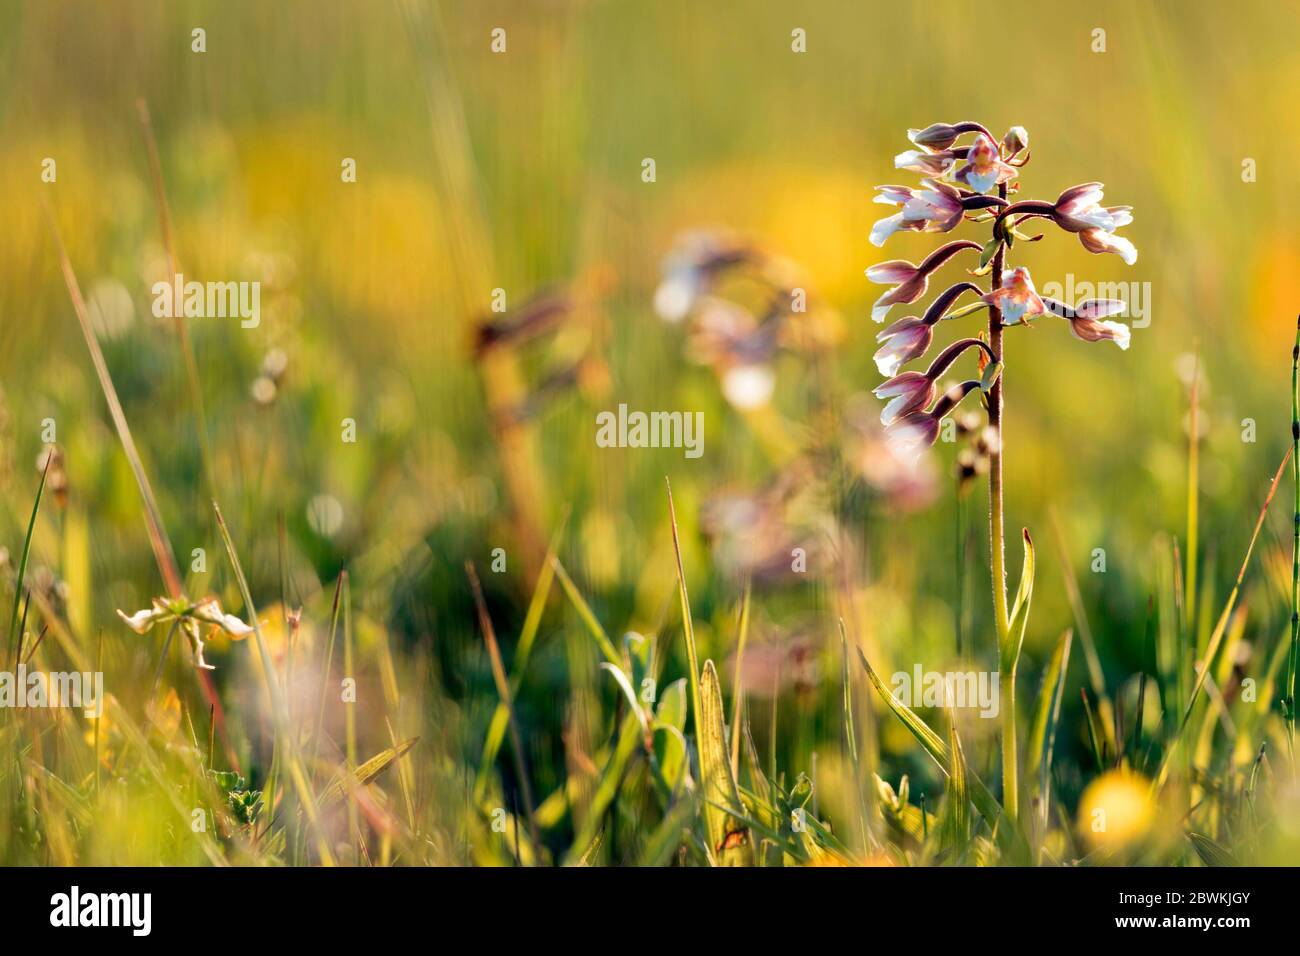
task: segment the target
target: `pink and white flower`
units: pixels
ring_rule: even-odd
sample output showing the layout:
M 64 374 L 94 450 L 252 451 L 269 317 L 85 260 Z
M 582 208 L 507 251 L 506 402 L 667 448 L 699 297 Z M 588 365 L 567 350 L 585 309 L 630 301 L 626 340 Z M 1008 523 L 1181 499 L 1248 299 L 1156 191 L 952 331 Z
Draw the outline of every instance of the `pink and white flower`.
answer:
M 1115 342 L 1121 350 L 1127 350 L 1130 344 L 1131 332 L 1128 326 L 1117 322 L 1099 321 L 1107 316 L 1123 313 L 1128 306 L 1121 300 L 1086 300 L 1073 307 L 1053 299 L 1043 299 L 1044 303 L 1050 313 L 1069 320 L 1072 334 L 1082 341 L 1094 342 L 1107 340 Z
M 966 249 L 979 250 L 980 244 L 967 240 L 945 244 L 917 265 L 901 260 L 894 260 L 871 266 L 866 271 L 866 277 L 876 284 L 894 285 L 873 304 L 872 319 L 881 323 L 893 304 L 909 304 L 918 300 L 926 293 L 930 274 L 959 252 Z
M 925 232 L 948 232 L 961 222 L 965 210 L 960 193 L 954 186 L 927 178 L 923 183 L 928 188 L 920 189 L 890 185 L 877 187 L 880 193 L 874 201 L 881 204 L 902 206 L 901 212 L 877 221 L 872 228 L 870 242 L 880 248 L 893 233 L 901 230 Z
M 1136 263 L 1137 251 L 1131 241 L 1113 234 L 1115 230 L 1132 222 L 1131 206 L 1104 207 L 1100 204 L 1103 197 L 1103 184 L 1094 182 L 1079 185 L 1063 191 L 1053 205 L 1049 216 L 1062 228 L 1078 234 L 1085 248 L 1094 253 L 1116 253 L 1129 265 Z
M 958 181 L 965 184 L 978 193 L 986 193 L 995 186 L 1009 181 L 1016 175 L 1017 170 L 1002 160 L 998 147 L 988 135 L 979 133 L 967 154 L 966 163 L 957 170 L 953 177 Z
M 922 319 L 910 316 L 894 323 L 878 334 L 877 341 L 884 344 L 875 354 L 874 359 L 880 374 L 889 377 L 895 376 L 902 365 L 924 354 L 928 349 L 933 337 L 931 325 Z
M 1047 310 L 1043 300 L 1037 293 L 1028 269 L 1022 267 L 1003 271 L 1000 288 L 981 296 L 984 301 L 1001 311 L 1003 325 L 1017 324 L 1035 316 L 1043 314 Z
M 924 408 L 930 404 L 934 396 L 934 383 L 927 374 L 915 371 L 907 371 L 893 377 L 878 386 L 874 391 L 876 397 L 883 400 L 888 400 L 881 414 L 881 423 L 888 426 L 903 416 Z

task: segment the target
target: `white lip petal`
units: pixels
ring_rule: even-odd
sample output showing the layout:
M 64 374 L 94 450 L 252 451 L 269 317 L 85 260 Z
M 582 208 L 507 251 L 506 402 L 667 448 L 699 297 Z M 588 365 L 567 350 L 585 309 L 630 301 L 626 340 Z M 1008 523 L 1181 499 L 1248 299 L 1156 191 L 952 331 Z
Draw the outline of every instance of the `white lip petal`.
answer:
M 877 221 L 872 228 L 869 241 L 876 247 L 882 247 L 889 237 L 903 227 L 904 218 L 902 213 L 898 213 Z
M 1003 299 L 1001 310 L 1004 324 L 1014 324 L 1020 320 L 1027 311 L 1027 303 L 1022 301 L 1017 301 L 1008 297 Z
M 1099 325 L 1111 331 L 1114 335 L 1113 341 L 1118 345 L 1121 350 L 1129 350 L 1131 335 L 1129 327 L 1121 323 L 1113 322 L 1100 322 Z
M 1136 263 L 1138 254 L 1135 246 L 1129 240 L 1122 237 L 1111 236 L 1112 244 L 1115 250 L 1126 264 L 1131 265 Z
M 897 349 L 891 345 L 887 345 L 875 354 L 874 360 L 881 375 L 891 378 L 895 376 L 902 364 L 901 355 Z
M 910 401 L 910 395 L 906 394 L 901 394 L 891 399 L 885 406 L 881 413 L 881 421 L 883 425 L 888 426 L 899 416 L 900 412 Z
M 996 184 L 998 177 L 997 171 L 992 171 L 994 172 L 981 174 L 972 172 L 967 174 L 965 181 L 975 191 L 982 194 L 986 193 Z
M 890 294 L 888 292 L 872 306 L 872 319 L 877 323 L 882 323 L 890 310 L 892 304 L 881 304 L 882 300 Z
M 230 614 L 223 614 L 220 625 L 222 629 L 234 636 L 245 636 L 253 632 L 253 628 L 234 615 Z
M 1099 206 L 1093 206 L 1081 210 L 1074 214 L 1074 218 L 1089 225 L 1089 227 L 1099 228 L 1108 232 L 1118 227 L 1114 218 L 1107 210 Z
M 139 611 L 132 615 L 128 615 L 118 608 L 117 613 L 132 630 L 140 634 L 146 633 L 152 626 L 158 616 L 156 611 L 151 608 Z

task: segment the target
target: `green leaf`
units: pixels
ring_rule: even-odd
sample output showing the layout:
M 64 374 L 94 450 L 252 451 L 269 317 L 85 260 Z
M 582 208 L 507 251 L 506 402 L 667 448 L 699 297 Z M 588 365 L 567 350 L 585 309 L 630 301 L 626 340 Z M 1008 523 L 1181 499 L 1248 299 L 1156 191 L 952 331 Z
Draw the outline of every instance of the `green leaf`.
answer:
M 935 761 L 945 774 L 949 774 L 951 761 L 948 747 L 921 718 L 889 692 L 871 667 L 862 651 L 858 648 L 859 658 L 873 686 L 889 708 L 904 724 Z M 972 802 L 992 828 L 1002 816 L 1002 808 L 978 776 L 971 772 L 968 784 Z
M 228 771 L 224 772 L 216 771 L 209 771 L 217 786 L 226 792 L 244 790 L 246 783 L 242 776 L 235 772 Z
M 1067 629 L 1062 635 L 1044 673 L 1030 733 L 1028 749 L 1028 772 L 1030 780 L 1038 780 L 1038 790 L 1041 804 L 1045 809 L 1051 770 L 1051 758 L 1054 738 L 1062 701 L 1072 639 L 1072 629 Z
M 1002 362 L 991 362 L 985 366 L 981 376 L 980 385 L 983 392 L 989 392 L 1000 377 L 1003 367 Z
M 685 775 L 688 763 L 688 749 L 685 737 L 680 729 L 669 724 L 661 724 L 656 725 L 654 750 L 656 759 L 670 796 L 679 792 Z
M 602 626 L 557 557 L 552 556 L 551 563 L 564 591 L 607 661 L 620 666 L 622 662 L 615 647 Z
M 651 730 L 644 710 L 641 706 L 634 689 L 626 673 L 620 668 L 608 662 L 601 662 L 600 667 L 611 674 L 629 702 L 632 712 L 636 717 L 641 726 L 643 733 L 648 734 Z
M 966 762 L 954 720 L 950 716 L 949 739 L 949 751 L 951 755 L 951 771 L 947 777 L 945 802 L 940 824 L 940 847 L 958 858 L 970 842 L 972 830 Z
M 687 698 L 687 682 L 685 678 L 681 678 L 666 687 L 659 698 L 656 709 L 656 723 L 662 726 L 671 726 L 680 731 L 685 729 L 688 705 Z
M 1002 242 L 1000 238 L 993 238 L 982 247 L 979 263 L 979 269 L 975 274 L 982 275 L 986 273 Z
M 681 798 L 669 808 L 663 819 L 646 841 L 637 862 L 638 867 L 661 867 L 670 865 L 677 850 L 683 842 L 685 832 L 688 831 L 696 810 L 694 799 L 688 796 Z
M 1226 848 L 1209 837 L 1196 832 L 1188 832 L 1188 837 L 1199 857 L 1205 865 L 1212 867 L 1235 867 L 1240 865 L 1235 856 Z
M 703 797 L 706 802 L 705 810 L 706 828 L 711 852 L 721 866 L 747 866 L 753 863 L 752 837 L 748 830 L 736 817 L 745 815 L 735 780 L 731 773 L 724 721 L 724 711 L 719 682 L 713 662 L 709 659 L 703 666 L 700 689 L 701 701 L 700 725 L 697 731 Z
M 1024 557 L 1020 581 L 1016 597 L 1013 603 L 1007 637 L 1001 650 L 1003 674 L 1014 674 L 1019 657 L 1027 624 L 1034 584 L 1035 554 L 1032 539 L 1027 529 L 1022 529 L 1024 548 Z

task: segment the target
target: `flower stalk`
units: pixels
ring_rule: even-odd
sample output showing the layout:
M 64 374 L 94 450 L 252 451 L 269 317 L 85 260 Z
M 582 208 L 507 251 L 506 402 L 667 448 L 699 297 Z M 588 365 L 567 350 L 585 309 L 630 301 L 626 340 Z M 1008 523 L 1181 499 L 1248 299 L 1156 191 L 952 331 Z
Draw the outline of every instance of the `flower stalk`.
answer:
M 1003 792 L 1004 809 L 1012 820 L 1018 819 L 1018 764 L 1016 742 L 1015 674 L 1017 661 L 1000 652 L 1010 640 L 1010 624 L 1008 616 L 1005 565 L 1005 533 L 1003 487 L 1003 430 L 1002 426 L 1004 371 L 988 391 L 988 423 L 996 438 L 990 453 L 989 468 L 989 513 L 992 591 L 999 658 L 1000 686 L 1004 699 L 1001 709 Z M 1002 312 L 996 304 L 990 303 L 988 317 L 989 346 L 993 361 L 1004 364 Z M 993 258 L 991 292 L 995 291 L 1005 268 L 1006 245 L 1000 242 Z M 999 185 L 999 195 L 1005 200 L 1007 190 L 1005 183 Z
M 886 380 L 874 393 L 886 402 L 881 421 L 906 448 L 934 444 L 942 421 L 970 391 L 982 390 L 987 417 L 990 573 L 1001 691 L 1003 813 L 1014 822 L 1019 816 L 1018 749 L 1016 731 L 1016 673 L 1032 595 L 1034 558 L 1031 537 L 1024 531 L 1025 562 L 1014 604 L 1008 605 L 1003 474 L 1004 332 L 1050 314 L 1067 320 L 1073 337 L 1087 342 L 1110 341 L 1127 350 L 1130 339 L 1129 327 L 1101 319 L 1126 311 L 1125 303 L 1109 300 L 1065 303 L 1039 297 L 1027 268 L 1008 269 L 1008 253 L 1015 241 L 1032 242 L 1044 237 L 1023 235 L 1016 226 L 1030 219 L 1043 219 L 1076 236 L 1087 252 L 1118 254 L 1128 265 L 1136 261 L 1137 248 L 1115 232 L 1132 221 L 1130 206 L 1102 206 L 1103 184 L 1092 181 L 1066 189 L 1053 201 L 1007 198 L 1020 190 L 1016 178 L 1029 159 L 1029 136 L 1023 127 L 1013 127 L 999 143 L 983 124 L 967 121 L 908 130 L 914 149 L 895 157 L 895 167 L 923 174 L 922 187 L 880 186 L 876 201 L 900 210 L 874 223 L 869 241 L 879 247 L 897 233 L 948 233 L 964 223 L 991 223 L 991 238 L 983 244 L 976 276 L 991 275 L 988 292 L 971 282 L 956 283 L 939 295 L 921 319 L 909 315 L 883 330 L 876 339 L 884 344 L 874 358 Z M 927 292 L 929 273 L 972 242 L 958 239 L 916 265 L 899 259 L 868 268 L 871 281 L 894 286 L 873 305 L 873 320 L 882 321 L 890 306 L 915 302 Z M 987 337 L 961 340 L 944 350 L 925 373 L 899 370 L 928 352 L 939 320 L 960 319 L 987 306 Z M 941 391 L 936 379 L 967 349 L 980 346 L 980 378 Z M 1300 475 L 1297 471 L 1296 606 L 1300 612 Z M 957 297 L 969 289 L 981 295 L 979 304 L 949 311 Z M 1300 618 L 1293 616 L 1292 687 Z M 1297 390 L 1295 437 L 1300 454 L 1300 394 Z M 973 143 L 957 145 L 959 138 L 973 134 Z

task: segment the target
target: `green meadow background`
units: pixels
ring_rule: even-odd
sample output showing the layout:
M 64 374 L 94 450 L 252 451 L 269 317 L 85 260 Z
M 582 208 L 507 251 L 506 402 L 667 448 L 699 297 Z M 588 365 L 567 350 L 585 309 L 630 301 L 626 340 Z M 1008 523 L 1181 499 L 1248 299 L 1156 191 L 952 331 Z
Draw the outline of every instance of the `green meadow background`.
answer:
M 925 256 L 935 237 L 896 235 L 882 251 L 868 245 L 874 185 L 915 180 L 892 166 L 910 127 L 974 118 L 997 132 L 1023 124 L 1032 140 L 1021 196 L 1049 199 L 1076 182 L 1103 180 L 1108 202 L 1133 205 L 1137 266 L 1089 253 L 1059 230 L 1012 253 L 1038 281 L 1149 282 L 1151 320 L 1126 351 L 1077 341 L 1054 319 L 1007 333 L 1005 454 L 1009 565 L 1018 570 L 1021 526 L 1039 541 L 1038 580 L 1021 669 L 1023 721 L 1060 632 L 1076 623 L 1065 582 L 1074 575 L 1111 692 L 1156 669 L 1150 622 L 1168 611 L 1175 539 L 1187 561 L 1191 379 L 1197 380 L 1199 583 L 1186 630 L 1203 645 L 1235 578 L 1270 481 L 1290 443 L 1290 351 L 1300 299 L 1300 205 L 1294 185 L 1300 10 L 1293 2 L 901 3 L 658 2 L 0 2 L 0 543 L 9 549 L 0 596 L 6 614 L 39 475 L 46 419 L 54 419 L 67 487 L 43 499 L 25 583 L 44 591 L 78 642 L 102 658 L 107 690 L 138 716 L 174 688 L 180 729 L 151 731 L 150 747 L 207 750 L 209 715 L 186 654 L 175 645 L 154 693 L 163 633 L 136 636 L 118 619 L 162 592 L 139 501 L 65 289 L 44 202 L 56 217 L 192 597 L 211 593 L 246 618 L 210 507 L 219 498 L 276 660 L 304 683 L 290 698 L 316 701 L 336 579 L 347 569 L 358 705 L 323 708 L 330 760 L 353 765 L 411 736 L 420 742 L 371 786 L 406 832 L 391 838 L 370 816 L 331 832 L 343 860 L 508 864 L 518 851 L 489 828 L 492 806 L 518 807 L 523 795 L 508 741 L 483 778 L 479 758 L 498 695 L 463 565 L 475 561 L 508 671 L 548 539 L 607 632 L 656 634 L 666 682 L 687 674 L 664 478 L 671 479 L 701 657 L 718 661 L 730 712 L 740 583 L 700 519 L 711 496 L 768 487 L 792 466 L 770 449 L 768 427 L 800 443 L 813 429 L 809 395 L 826 385 L 836 408 L 874 407 L 873 261 Z M 980 666 L 995 667 L 981 481 L 958 508 L 951 446 L 936 446 L 934 499 L 919 509 L 860 493 L 838 516 L 853 547 L 851 630 L 883 673 L 954 660 L 955 526 L 970 527 L 964 624 Z M 162 785 L 132 781 L 132 744 L 103 727 L 98 757 L 80 717 L 25 716 L 0 804 L 0 863 L 201 863 Z M 728 406 L 710 369 L 686 360 L 686 335 L 651 309 L 663 258 L 683 230 L 724 228 L 805 269 L 833 341 L 824 365 L 782 355 L 771 416 L 759 423 Z M 850 833 L 853 779 L 842 745 L 837 563 L 825 559 L 802 580 L 754 583 L 751 646 L 766 681 L 747 703 L 757 747 L 788 775 L 813 777 L 821 816 Z M 582 622 L 556 586 L 515 701 L 534 802 L 560 791 L 581 807 L 621 703 Z M 214 470 L 209 485 L 184 361 L 172 323 L 152 317 L 150 287 L 169 273 L 137 101 L 151 114 L 179 261 L 187 279 L 261 281 L 261 326 L 197 318 L 190 325 Z M 1290 522 L 1284 481 L 1246 576 L 1235 648 L 1245 675 L 1260 675 L 1289 627 Z M 269 770 L 271 729 L 251 643 L 215 639 L 208 654 L 242 775 L 261 788 Z M 515 308 L 540 290 L 595 289 L 581 319 L 495 365 L 475 360 L 472 341 L 497 287 Z M 868 772 L 939 801 L 943 778 L 853 668 Z M 595 414 L 622 402 L 641 410 L 703 410 L 705 454 L 595 447 Z M 1068 674 L 1055 761 L 1063 831 L 1095 775 L 1079 688 L 1088 684 L 1077 643 Z M 580 384 L 551 394 L 506 448 L 487 409 L 494 393 L 526 397 L 554 366 L 579 353 L 595 359 Z M 613 808 L 597 862 L 637 861 L 641 796 Z M 302 860 L 287 812 L 284 844 L 240 838 L 225 845 L 231 861 Z M 1258 862 L 1297 862 L 1294 791 L 1285 838 L 1238 851 Z M 997 781 L 997 743 L 990 722 L 965 741 L 972 768 Z M 1231 767 L 1248 769 L 1263 736 L 1282 741 L 1274 727 L 1226 747 Z M 577 832 L 577 809 L 549 827 L 543 841 L 559 859 Z M 302 606 L 303 626 L 291 643 L 283 609 Z M 791 52 L 791 29 L 806 30 L 807 53 Z M 356 159 L 357 182 L 340 181 L 343 158 Z M 1270 774 L 1287 776 L 1286 754 L 1274 749 Z M 495 27 L 506 29 L 506 53 L 489 51 Z M 357 422 L 357 442 L 340 441 L 342 419 Z M 206 30 L 206 53 L 191 52 L 193 28 Z M 44 158 L 56 159 L 57 182 L 41 182 Z M 1195 861 L 1185 842 L 1160 859 Z M 506 572 L 491 572 L 493 548 L 505 549 Z M 79 796 L 60 795 L 38 764 Z M 64 661 L 51 638 L 45 665 Z

